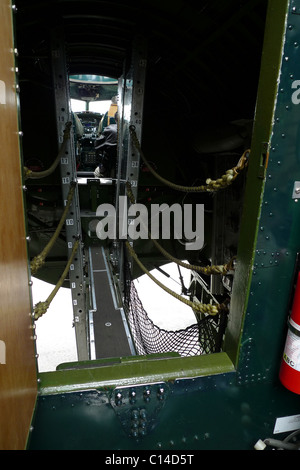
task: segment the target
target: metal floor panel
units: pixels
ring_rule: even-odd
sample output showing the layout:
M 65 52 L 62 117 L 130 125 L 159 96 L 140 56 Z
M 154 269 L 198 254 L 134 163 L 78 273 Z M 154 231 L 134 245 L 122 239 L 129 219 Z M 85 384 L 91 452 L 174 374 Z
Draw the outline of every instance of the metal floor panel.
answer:
M 114 303 L 112 287 L 110 283 L 110 276 L 104 258 L 104 253 L 100 247 L 92 247 L 90 252 L 92 261 L 91 274 L 93 277 L 94 298 L 96 306 L 93 316 L 93 324 L 95 348 L 95 353 L 96 359 L 127 356 L 132 355 L 133 351 L 130 345 L 130 339 L 125 322 L 122 309 L 118 308 Z

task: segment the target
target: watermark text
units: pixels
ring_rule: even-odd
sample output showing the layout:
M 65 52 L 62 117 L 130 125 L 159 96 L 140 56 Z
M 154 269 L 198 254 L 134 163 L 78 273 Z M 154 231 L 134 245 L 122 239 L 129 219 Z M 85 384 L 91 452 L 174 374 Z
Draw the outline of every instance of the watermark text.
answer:
M 182 206 L 176 202 L 170 206 L 166 204 L 151 204 L 150 210 L 144 205 L 139 203 L 131 204 L 128 208 L 128 201 L 126 196 L 120 196 L 117 209 L 111 204 L 102 204 L 98 206 L 96 213 L 97 217 L 101 217 L 97 225 L 96 230 L 97 237 L 102 240 L 107 239 L 115 239 L 126 240 L 128 237 L 133 240 L 142 239 L 147 239 L 151 236 L 152 239 L 172 239 L 185 240 L 185 248 L 188 250 L 199 250 L 203 247 L 204 241 L 204 204 L 185 204 Z

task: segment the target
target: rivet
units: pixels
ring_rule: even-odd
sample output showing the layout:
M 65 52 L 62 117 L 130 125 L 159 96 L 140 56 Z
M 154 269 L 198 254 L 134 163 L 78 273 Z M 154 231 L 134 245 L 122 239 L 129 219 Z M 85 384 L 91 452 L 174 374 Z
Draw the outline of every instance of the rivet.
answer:
M 157 394 L 157 396 L 159 400 L 163 400 L 164 398 L 164 393 L 165 391 L 163 387 L 159 387 Z
M 136 392 L 134 390 L 131 390 L 130 394 L 129 392 L 129 400 L 132 405 L 134 405 L 136 401 Z
M 115 402 L 117 406 L 120 406 L 122 403 L 122 396 L 121 392 L 117 392 L 115 396 Z

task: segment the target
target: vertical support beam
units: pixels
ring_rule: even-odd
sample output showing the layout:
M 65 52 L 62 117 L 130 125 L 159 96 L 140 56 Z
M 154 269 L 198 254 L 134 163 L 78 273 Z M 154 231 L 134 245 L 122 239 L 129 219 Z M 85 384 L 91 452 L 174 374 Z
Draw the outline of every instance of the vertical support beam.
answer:
M 59 144 L 61 144 L 66 123 L 73 120 L 70 105 L 68 79 L 65 50 L 64 47 L 64 39 L 62 31 L 59 30 L 55 32 L 52 42 L 52 62 L 56 109 L 57 132 Z M 83 270 L 83 248 L 80 244 L 69 273 L 70 287 L 71 288 L 78 358 L 79 361 L 89 359 L 88 336 L 85 294 L 85 280 Z M 62 193 L 64 204 L 66 204 L 67 196 L 72 182 L 76 182 L 76 162 L 73 132 L 73 127 L 71 127 L 71 131 L 65 154 L 61 159 L 60 169 L 61 173 Z M 66 219 L 66 235 L 68 250 L 68 256 L 70 256 L 75 238 L 81 235 L 81 229 L 80 212 L 78 190 L 77 185 L 69 213 Z
M 147 58 L 146 42 L 144 38 L 140 37 L 136 37 L 133 45 L 132 64 L 133 82 L 132 86 L 131 109 L 130 124 L 134 126 L 137 137 L 141 144 L 142 136 L 143 110 L 145 86 Z M 130 182 L 135 199 L 137 198 L 140 161 L 140 156 L 133 145 L 132 141 L 130 138 L 128 144 L 129 148 L 128 150 L 127 167 L 126 180 Z
M 143 111 L 147 60 L 147 46 L 146 41 L 142 36 L 137 36 L 134 40 L 130 67 L 127 72 L 119 81 L 119 121 L 123 124 L 119 126 L 118 154 L 118 177 L 116 195 L 116 209 L 118 214 L 119 209 L 118 200 L 119 195 L 127 195 L 126 186 L 121 182 L 125 180 L 131 183 L 132 191 L 135 198 L 137 198 L 140 163 L 140 155 L 136 150 L 130 137 L 129 127 L 134 124 L 136 134 L 140 142 L 142 138 Z M 119 246 L 116 248 L 115 259 L 119 259 L 119 272 L 121 285 L 123 277 L 123 253 Z M 128 224 L 134 221 L 129 219 Z

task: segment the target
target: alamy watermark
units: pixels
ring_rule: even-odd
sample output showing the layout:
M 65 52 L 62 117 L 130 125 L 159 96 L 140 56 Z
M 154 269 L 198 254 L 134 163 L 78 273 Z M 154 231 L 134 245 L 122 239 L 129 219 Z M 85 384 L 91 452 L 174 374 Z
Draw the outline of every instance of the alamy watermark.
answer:
M 133 240 L 142 239 L 148 239 L 150 233 L 152 239 L 169 239 L 174 238 L 180 240 L 185 240 L 185 248 L 188 250 L 199 250 L 203 247 L 204 241 L 204 204 L 184 204 L 182 207 L 178 202 L 170 206 L 166 204 L 151 204 L 150 211 L 145 205 L 138 203 L 132 204 L 128 207 L 127 196 L 120 196 L 117 209 L 111 204 L 103 204 L 99 205 L 96 212 L 96 216 L 103 218 L 97 223 L 96 230 L 97 237 L 102 240 L 107 239 L 116 239 L 125 240 L 129 238 Z

